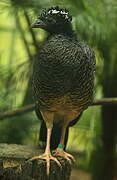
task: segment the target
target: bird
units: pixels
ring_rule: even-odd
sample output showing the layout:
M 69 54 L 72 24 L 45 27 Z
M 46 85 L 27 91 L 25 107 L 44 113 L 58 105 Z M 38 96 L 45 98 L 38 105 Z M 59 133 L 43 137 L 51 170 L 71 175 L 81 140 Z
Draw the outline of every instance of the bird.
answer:
M 95 55 L 93 50 L 85 43 L 80 41 L 72 27 L 72 17 L 68 9 L 57 6 L 53 7 L 47 8 L 42 9 L 40 14 L 35 21 L 31 25 L 32 28 L 40 28 L 44 30 L 49 34 L 43 45 L 39 50 L 33 64 L 32 83 L 32 90 L 36 107 L 36 111 L 43 121 L 47 129 L 47 134 L 46 145 L 44 153 L 40 155 L 32 157 L 31 160 L 42 159 L 46 160 L 46 167 L 47 175 L 49 175 L 50 169 L 50 161 L 52 160 L 56 162 L 58 166 L 62 168 L 61 164 L 57 158 L 59 156 L 68 160 L 69 162 L 74 161 L 74 157 L 70 154 L 66 152 L 65 148 L 67 140 L 66 139 L 66 134 L 68 134 L 68 128 L 76 123 L 84 110 L 92 103 L 93 97 L 94 82 L 95 70 Z M 57 126 L 61 134 L 60 135 L 59 142 L 57 142 L 58 146 L 54 151 L 54 155 L 51 151 L 51 139 L 53 139 L 52 142 L 54 142 L 54 137 L 51 136 L 57 132 Z M 53 133 L 53 129 L 55 129 L 55 133 Z

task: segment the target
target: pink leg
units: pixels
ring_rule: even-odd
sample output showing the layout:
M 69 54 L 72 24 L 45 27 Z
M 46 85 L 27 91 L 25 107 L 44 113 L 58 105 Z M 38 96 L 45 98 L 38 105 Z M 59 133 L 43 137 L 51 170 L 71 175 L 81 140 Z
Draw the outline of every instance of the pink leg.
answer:
M 59 166 L 60 168 L 61 166 L 61 165 L 59 161 L 58 162 L 57 158 L 53 157 L 50 150 L 50 140 L 52 131 L 53 123 L 53 114 L 47 111 L 44 111 L 42 114 L 45 120 L 47 128 L 47 141 L 45 150 L 44 154 L 37 156 L 34 157 L 29 160 L 41 159 L 45 159 L 47 164 L 47 175 L 49 175 L 50 167 L 50 160 L 54 160 Z

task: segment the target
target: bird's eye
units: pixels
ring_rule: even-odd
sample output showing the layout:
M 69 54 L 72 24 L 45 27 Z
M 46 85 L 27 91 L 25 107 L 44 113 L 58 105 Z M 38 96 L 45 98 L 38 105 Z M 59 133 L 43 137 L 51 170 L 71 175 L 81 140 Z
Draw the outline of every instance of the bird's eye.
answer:
M 48 22 L 54 24 L 56 23 L 56 20 L 52 18 L 48 18 Z

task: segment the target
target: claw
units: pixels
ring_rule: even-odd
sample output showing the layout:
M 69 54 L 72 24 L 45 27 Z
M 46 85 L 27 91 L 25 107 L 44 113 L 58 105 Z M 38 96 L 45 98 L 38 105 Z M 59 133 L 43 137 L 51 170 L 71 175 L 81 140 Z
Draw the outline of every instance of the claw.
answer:
M 47 176 L 49 176 L 50 170 L 50 160 L 52 160 L 56 162 L 61 169 L 62 167 L 60 163 L 57 159 L 58 158 L 53 157 L 50 153 L 48 154 L 44 153 L 44 154 L 37 156 L 35 156 L 32 158 L 28 160 L 31 161 L 38 159 L 42 159 L 46 160 L 47 170 Z
M 57 148 L 54 152 L 54 153 L 55 156 L 59 156 L 64 158 L 68 160 L 71 165 L 73 160 L 74 163 L 75 161 L 75 159 L 71 154 L 67 153 L 62 149 Z
M 75 162 L 75 158 L 71 155 L 72 154 L 66 153 L 66 156 L 72 160 L 74 162 Z

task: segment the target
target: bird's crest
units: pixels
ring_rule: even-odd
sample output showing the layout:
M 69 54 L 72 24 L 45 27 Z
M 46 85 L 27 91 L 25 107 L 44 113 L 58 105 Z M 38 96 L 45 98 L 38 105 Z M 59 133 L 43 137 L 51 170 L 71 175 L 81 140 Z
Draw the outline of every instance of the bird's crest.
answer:
M 41 13 L 41 18 L 44 18 L 50 16 L 54 16 L 58 19 L 64 20 L 64 21 L 68 22 L 72 20 L 72 16 L 70 16 L 69 11 L 65 8 L 61 8 L 57 6 L 56 7 L 52 7 L 47 9 L 43 9 Z

